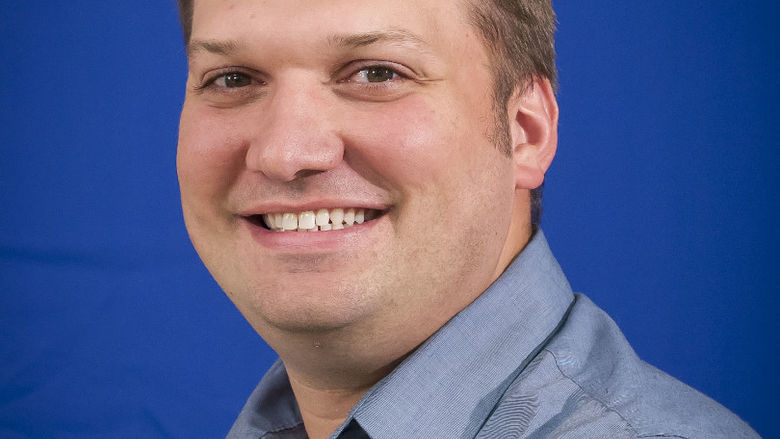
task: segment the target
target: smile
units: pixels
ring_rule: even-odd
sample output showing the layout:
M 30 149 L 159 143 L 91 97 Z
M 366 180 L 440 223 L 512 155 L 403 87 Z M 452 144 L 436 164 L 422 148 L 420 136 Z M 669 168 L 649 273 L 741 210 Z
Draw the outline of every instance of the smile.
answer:
M 299 212 L 277 212 L 250 216 L 251 221 L 275 232 L 309 232 L 339 230 L 355 226 L 374 219 L 382 215 L 382 211 L 363 208 L 338 208 L 311 210 Z

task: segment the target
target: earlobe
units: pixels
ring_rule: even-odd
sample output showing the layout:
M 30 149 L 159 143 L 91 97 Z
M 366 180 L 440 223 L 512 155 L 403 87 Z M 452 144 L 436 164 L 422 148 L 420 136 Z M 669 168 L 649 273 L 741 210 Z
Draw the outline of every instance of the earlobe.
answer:
M 517 189 L 534 189 L 542 184 L 544 176 L 552 161 L 557 147 L 557 137 L 558 107 L 551 84 L 547 79 L 536 78 L 523 89 L 518 89 L 508 103 L 508 113 L 512 146 L 513 159 L 515 167 L 515 184 Z

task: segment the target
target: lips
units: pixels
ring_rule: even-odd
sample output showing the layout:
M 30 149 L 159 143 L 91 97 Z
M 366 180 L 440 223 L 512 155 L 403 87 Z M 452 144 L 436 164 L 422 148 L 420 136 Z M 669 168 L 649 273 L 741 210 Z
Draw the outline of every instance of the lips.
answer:
M 296 212 L 277 212 L 253 215 L 248 216 L 248 219 L 254 223 L 274 232 L 289 232 L 293 231 L 304 232 L 310 232 L 340 230 L 352 227 L 377 218 L 383 214 L 381 210 L 362 208 L 321 208 L 316 210 L 307 210 Z

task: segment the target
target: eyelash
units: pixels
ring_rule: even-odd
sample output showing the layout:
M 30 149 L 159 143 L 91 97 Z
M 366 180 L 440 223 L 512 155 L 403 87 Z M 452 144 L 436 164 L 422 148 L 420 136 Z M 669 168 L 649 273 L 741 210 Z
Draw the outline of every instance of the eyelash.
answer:
M 373 64 L 362 66 L 358 69 L 353 71 L 346 80 L 340 81 L 341 82 L 349 82 L 358 83 L 362 85 L 369 85 L 376 86 L 405 79 L 408 79 L 408 76 L 399 71 L 399 69 L 389 65 L 381 64 Z M 387 81 L 371 82 L 369 81 L 361 82 L 350 80 L 361 72 L 367 72 L 371 70 L 386 70 L 393 74 L 393 78 Z

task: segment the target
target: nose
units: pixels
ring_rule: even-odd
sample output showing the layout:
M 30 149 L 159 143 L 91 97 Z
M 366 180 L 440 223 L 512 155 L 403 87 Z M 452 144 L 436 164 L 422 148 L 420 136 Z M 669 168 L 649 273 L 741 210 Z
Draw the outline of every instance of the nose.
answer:
M 332 126 L 327 100 L 327 91 L 322 89 L 320 84 L 309 87 L 301 87 L 300 83 L 295 86 L 285 86 L 281 84 L 267 99 L 258 118 L 258 129 L 247 150 L 246 159 L 247 169 L 263 173 L 267 178 L 277 181 L 287 182 L 309 175 L 326 171 L 335 167 L 343 160 L 344 148 L 342 140 Z

